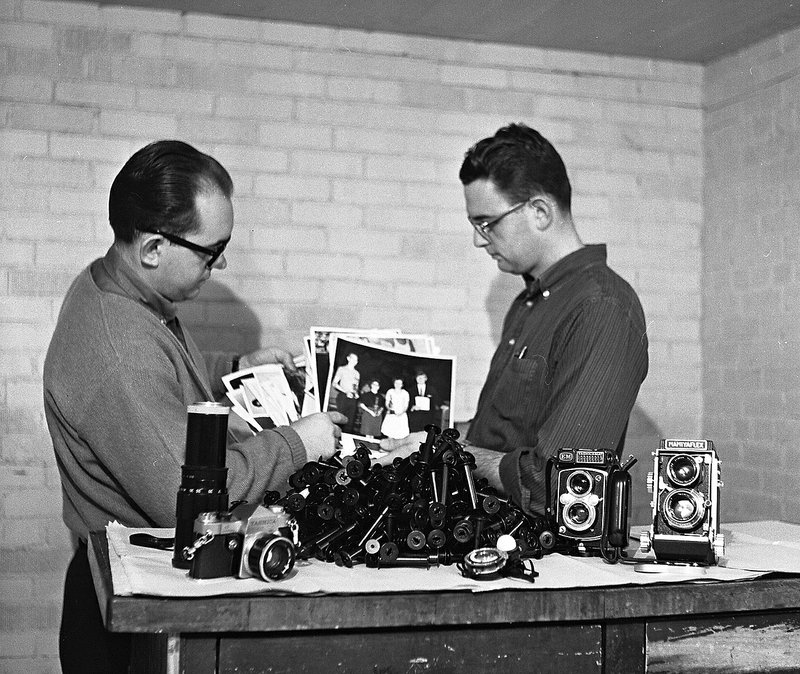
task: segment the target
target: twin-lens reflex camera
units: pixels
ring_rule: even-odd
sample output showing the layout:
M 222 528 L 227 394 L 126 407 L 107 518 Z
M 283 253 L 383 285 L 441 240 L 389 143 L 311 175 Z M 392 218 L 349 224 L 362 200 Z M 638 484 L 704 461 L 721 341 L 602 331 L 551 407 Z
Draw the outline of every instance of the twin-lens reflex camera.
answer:
M 656 561 L 690 563 L 705 565 L 716 564 L 725 551 L 724 535 L 719 530 L 719 500 L 722 483 L 720 477 L 720 462 L 711 440 L 663 439 L 658 449 L 653 452 L 654 466 L 647 478 L 648 491 L 652 494 L 653 519 L 649 531 L 644 531 L 640 539 L 640 550 L 645 553 L 653 552 Z
M 632 456 L 621 466 L 615 452 L 601 449 L 597 450 L 564 448 L 548 461 L 546 472 L 546 501 L 547 515 L 553 522 L 558 542 L 557 549 L 568 554 L 589 554 L 598 553 L 610 562 L 617 562 L 628 544 L 631 479 L 629 469 L 637 460 Z M 554 483 L 555 495 L 551 494 Z

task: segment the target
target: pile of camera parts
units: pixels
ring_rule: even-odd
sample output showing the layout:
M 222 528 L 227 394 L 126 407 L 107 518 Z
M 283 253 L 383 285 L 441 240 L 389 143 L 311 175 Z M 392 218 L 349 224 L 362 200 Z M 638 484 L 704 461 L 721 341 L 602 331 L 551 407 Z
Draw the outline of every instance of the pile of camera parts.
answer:
M 297 556 L 302 559 L 314 558 L 346 567 L 362 563 L 375 568 L 400 567 L 429 567 L 462 562 L 470 552 L 495 548 L 500 537 L 508 534 L 502 542 L 507 544 L 511 535 L 516 545 L 515 558 L 537 559 L 554 547 L 555 537 L 546 519 L 531 517 L 509 501 L 498 496 L 486 481 L 473 479 L 475 459 L 458 441 L 459 431 L 428 426 L 426 439 L 418 451 L 387 466 L 371 463 L 369 449 L 360 444 L 353 455 L 310 462 L 289 478 L 291 489 L 284 497 L 272 491 L 265 498 L 265 505 L 279 504 L 298 521 L 300 534 Z M 479 564 L 485 555 L 472 556 Z

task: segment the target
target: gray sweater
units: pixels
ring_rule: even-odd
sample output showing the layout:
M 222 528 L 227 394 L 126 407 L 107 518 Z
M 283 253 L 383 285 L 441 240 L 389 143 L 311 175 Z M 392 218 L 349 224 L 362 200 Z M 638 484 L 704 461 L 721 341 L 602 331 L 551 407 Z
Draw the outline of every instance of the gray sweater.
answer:
M 189 334 L 185 332 L 186 349 L 151 308 L 131 297 L 101 289 L 93 278 L 89 267 L 78 276 L 65 297 L 44 365 L 44 408 L 62 482 L 64 520 L 69 529 L 85 541 L 88 532 L 103 529 L 107 522 L 115 520 L 126 526 L 170 527 L 175 525 L 175 506 L 185 452 L 187 404 L 215 398 L 211 384 L 230 370 L 232 354 L 212 354 L 207 364 Z M 306 452 L 298 434 L 289 427 L 283 427 L 235 442 L 231 437 L 227 450 L 228 484 L 231 499 L 259 500 L 266 489 L 286 490 L 288 477 L 306 462 Z

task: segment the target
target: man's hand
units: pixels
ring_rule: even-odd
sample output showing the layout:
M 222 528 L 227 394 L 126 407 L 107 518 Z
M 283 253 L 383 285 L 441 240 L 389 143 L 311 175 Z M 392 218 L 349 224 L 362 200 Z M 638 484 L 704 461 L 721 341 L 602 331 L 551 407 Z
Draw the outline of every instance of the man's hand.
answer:
M 241 356 L 239 362 L 239 369 L 244 369 L 260 365 L 271 364 L 280 364 L 289 373 L 297 372 L 292 355 L 288 352 L 277 347 L 266 347 L 248 354 Z
M 502 483 L 500 479 L 499 469 L 500 463 L 505 454 L 501 452 L 473 446 L 466 446 L 466 451 L 472 453 L 475 458 L 476 466 L 474 473 L 476 478 L 486 478 L 490 485 L 502 493 L 505 491 Z
M 380 448 L 388 453 L 384 456 L 376 459 L 376 462 L 385 465 L 391 464 L 395 458 L 405 458 L 414 452 L 419 450 L 420 446 L 427 438 L 427 433 L 423 431 L 412 433 L 401 439 L 387 438 L 380 441 Z
M 330 458 L 341 446 L 341 428 L 335 424 L 343 424 L 347 422 L 347 418 L 339 412 L 315 413 L 314 414 L 303 417 L 292 423 L 291 427 L 298 433 L 305 447 L 308 460 L 315 461 L 320 458 L 325 459 Z

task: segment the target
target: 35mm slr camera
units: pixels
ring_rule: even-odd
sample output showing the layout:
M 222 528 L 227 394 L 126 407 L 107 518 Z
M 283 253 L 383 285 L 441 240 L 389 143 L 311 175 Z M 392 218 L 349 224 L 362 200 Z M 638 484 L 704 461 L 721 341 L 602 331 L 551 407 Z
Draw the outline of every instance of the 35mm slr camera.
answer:
M 588 554 L 598 552 L 609 561 L 617 561 L 628 544 L 631 479 L 628 469 L 637 461 L 632 455 L 622 467 L 615 453 L 609 450 L 597 450 L 564 448 L 548 461 L 546 472 L 546 500 L 547 514 L 553 521 L 559 547 L 566 548 L 567 553 Z M 551 495 L 554 469 L 556 490 L 554 499 Z
M 183 556 L 191 565 L 189 573 L 192 578 L 204 579 L 232 576 L 241 578 L 256 577 L 266 581 L 280 580 L 288 575 L 294 566 L 299 534 L 298 522 L 285 512 L 282 506 L 241 503 L 228 511 L 199 513 L 195 521 L 194 531 L 196 538 L 193 544 L 184 548 Z
M 722 483 L 720 479 L 720 463 L 711 440 L 662 439 L 659 448 L 653 452 L 654 462 L 653 472 L 648 473 L 648 490 L 652 495 L 653 520 L 649 531 L 643 532 L 640 541 L 640 550 L 646 553 L 653 552 L 657 561 L 679 562 L 701 564 L 716 564 L 720 556 L 724 555 L 724 537 L 719 530 L 719 500 Z

